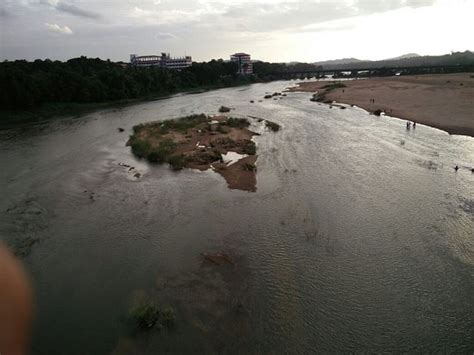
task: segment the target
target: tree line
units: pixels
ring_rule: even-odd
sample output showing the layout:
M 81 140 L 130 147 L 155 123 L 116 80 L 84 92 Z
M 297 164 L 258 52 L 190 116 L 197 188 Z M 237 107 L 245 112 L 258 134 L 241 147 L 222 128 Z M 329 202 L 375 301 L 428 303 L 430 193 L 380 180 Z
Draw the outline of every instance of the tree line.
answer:
M 178 71 L 155 67 L 140 68 L 131 66 L 125 63 L 117 63 L 97 58 L 80 57 L 65 61 L 37 60 L 30 62 L 25 60 L 7 61 L 0 63 L 0 109 L 17 110 L 32 109 L 46 103 L 97 103 L 172 94 L 181 91 L 207 87 L 223 87 L 265 80 L 279 79 L 274 75 L 270 76 L 269 73 L 289 71 L 287 64 L 255 63 L 254 67 L 255 75 L 245 76 L 238 75 L 236 63 L 219 60 L 213 60 L 201 63 L 194 63 L 191 67 Z

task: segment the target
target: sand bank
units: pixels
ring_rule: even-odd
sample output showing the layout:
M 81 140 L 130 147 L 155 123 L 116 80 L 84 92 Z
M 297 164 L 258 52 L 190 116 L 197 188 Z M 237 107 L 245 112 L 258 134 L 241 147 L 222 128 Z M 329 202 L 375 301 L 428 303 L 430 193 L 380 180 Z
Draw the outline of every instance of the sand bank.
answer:
M 474 136 L 474 73 L 426 75 L 362 79 L 358 80 L 344 81 L 346 87 L 333 89 L 325 95 L 325 99 L 359 106 L 371 112 L 381 110 L 392 116 L 414 121 L 444 130 L 451 134 L 456 134 Z M 292 88 L 289 91 L 321 92 L 323 87 L 328 85 L 328 81 L 302 82 L 298 87 Z

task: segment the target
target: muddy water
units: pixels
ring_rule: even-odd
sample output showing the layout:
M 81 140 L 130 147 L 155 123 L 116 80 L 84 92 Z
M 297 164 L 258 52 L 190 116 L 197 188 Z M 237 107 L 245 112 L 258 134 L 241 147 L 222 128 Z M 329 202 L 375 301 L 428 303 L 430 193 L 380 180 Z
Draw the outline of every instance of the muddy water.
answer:
M 284 89 L 290 83 L 278 82 L 172 98 L 119 109 L 99 112 L 82 117 L 11 127 L 0 131 L 1 186 L 0 215 L 0 237 L 21 253 L 31 274 L 36 292 L 37 311 L 32 352 L 40 354 L 73 354 L 185 352 L 284 352 L 335 351 L 473 352 L 474 345 L 474 175 L 463 166 L 474 167 L 474 140 L 418 125 L 415 131 L 406 131 L 403 120 L 372 116 L 357 108 L 342 109 L 310 102 L 308 93 L 292 93 L 280 100 L 257 101 L 266 93 Z M 223 178 L 213 172 L 182 171 L 178 173 L 134 159 L 125 144 L 134 124 L 196 113 L 214 113 L 222 105 L 235 107 L 234 115 L 259 117 L 279 123 L 283 130 L 256 137 L 258 152 L 257 193 L 229 190 Z M 136 334 L 125 320 L 129 307 L 143 299 L 169 304 L 177 310 L 175 327 Z M 235 264 L 217 265 L 205 264 L 201 253 L 219 252 L 230 255 Z M 457 164 L 462 168 L 456 173 L 452 167 Z

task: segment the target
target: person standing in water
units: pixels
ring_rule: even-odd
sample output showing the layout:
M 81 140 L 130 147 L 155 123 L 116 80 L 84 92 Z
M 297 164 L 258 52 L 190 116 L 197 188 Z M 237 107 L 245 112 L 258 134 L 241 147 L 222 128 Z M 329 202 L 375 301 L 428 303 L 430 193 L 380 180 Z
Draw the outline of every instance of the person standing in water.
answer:
M 414 120 L 413 125 L 413 129 L 417 128 L 416 127 L 416 123 Z

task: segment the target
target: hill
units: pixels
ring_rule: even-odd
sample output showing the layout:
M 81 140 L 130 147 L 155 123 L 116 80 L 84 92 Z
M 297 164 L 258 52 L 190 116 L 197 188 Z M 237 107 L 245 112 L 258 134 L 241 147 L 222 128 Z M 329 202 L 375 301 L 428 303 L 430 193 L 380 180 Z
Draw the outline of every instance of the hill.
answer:
M 321 64 L 324 69 L 337 69 L 341 70 L 348 69 L 373 69 L 387 67 L 405 67 L 449 65 L 470 65 L 474 64 L 474 53 L 469 51 L 463 52 L 452 52 L 454 53 L 438 56 L 417 56 L 414 54 L 409 54 L 396 58 L 377 61 L 371 61 L 367 60 L 363 61 L 354 61 L 349 63 L 335 64 L 327 63 L 329 64 Z

